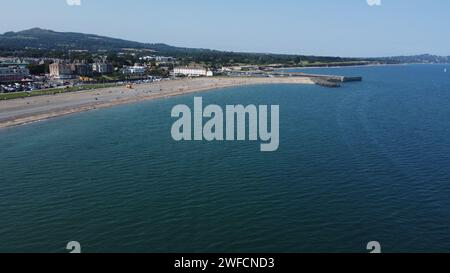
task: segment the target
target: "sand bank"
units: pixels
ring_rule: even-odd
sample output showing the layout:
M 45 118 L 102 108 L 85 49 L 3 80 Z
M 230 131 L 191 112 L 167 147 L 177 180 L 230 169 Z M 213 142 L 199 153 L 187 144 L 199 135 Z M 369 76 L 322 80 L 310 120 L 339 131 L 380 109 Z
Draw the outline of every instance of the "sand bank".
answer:
M 312 80 L 306 77 L 278 77 L 274 78 L 228 77 L 215 77 L 211 78 L 206 78 L 184 79 L 165 81 L 136 85 L 131 90 L 124 87 L 116 87 L 66 93 L 0 101 L 0 128 L 16 126 L 47 119 L 91 110 L 109 107 L 121 104 L 137 102 L 152 99 L 168 97 L 226 87 L 261 84 L 315 84 Z

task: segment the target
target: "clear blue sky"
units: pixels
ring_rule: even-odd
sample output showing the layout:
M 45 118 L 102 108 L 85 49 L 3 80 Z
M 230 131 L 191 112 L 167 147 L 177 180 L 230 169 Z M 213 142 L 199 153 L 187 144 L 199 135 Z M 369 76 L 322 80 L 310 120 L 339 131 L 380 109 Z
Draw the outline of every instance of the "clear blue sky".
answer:
M 381 0 L 381 6 L 369 6 L 366 0 L 220 0 L 81 0 L 81 6 L 69 6 L 65 0 L 5 0 L 1 2 L 0 32 L 17 31 L 34 27 L 38 27 L 61 31 L 68 31 L 98 34 L 144 42 L 161 42 L 176 46 L 195 47 L 234 51 L 284 53 L 342 56 L 380 56 L 427 53 L 443 55 L 450 55 L 450 0 Z

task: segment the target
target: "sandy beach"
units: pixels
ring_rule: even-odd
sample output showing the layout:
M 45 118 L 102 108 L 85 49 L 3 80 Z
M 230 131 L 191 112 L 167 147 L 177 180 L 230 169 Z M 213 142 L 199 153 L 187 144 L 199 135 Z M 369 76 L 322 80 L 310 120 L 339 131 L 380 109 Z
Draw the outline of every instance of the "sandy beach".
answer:
M 19 99 L 0 101 L 0 128 L 16 126 L 56 117 L 113 106 L 121 104 L 137 102 L 147 100 L 174 96 L 220 88 L 245 85 L 268 84 L 315 84 L 312 80 L 306 77 L 278 77 L 274 78 L 226 77 L 216 77 L 212 78 L 205 78 L 183 79 L 157 82 L 146 84 L 134 85 L 132 90 L 125 87 L 115 87 L 50 95 L 31 97 Z

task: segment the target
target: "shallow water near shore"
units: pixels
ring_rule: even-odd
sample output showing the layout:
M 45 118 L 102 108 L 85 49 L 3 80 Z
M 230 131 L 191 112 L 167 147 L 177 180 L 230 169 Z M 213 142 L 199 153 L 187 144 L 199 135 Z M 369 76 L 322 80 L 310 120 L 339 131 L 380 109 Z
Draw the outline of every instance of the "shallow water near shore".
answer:
M 83 252 L 366 252 L 367 241 L 380 241 L 384 252 L 450 252 L 450 73 L 444 73 L 445 65 L 405 65 L 395 66 L 306 69 L 301 71 L 364 77 L 363 83 L 345 83 L 341 89 L 331 89 L 309 85 L 265 85 L 230 88 L 115 107 L 63 117 L 14 128 L 0 130 L 0 252 L 65 252 L 66 243 L 73 240 L 81 242 Z M 173 120 L 170 116 L 171 108 L 179 103 L 193 106 L 193 97 L 202 95 L 204 104 L 246 104 L 280 105 L 280 149 L 275 153 L 262 153 L 258 142 L 174 142 L 169 134 Z

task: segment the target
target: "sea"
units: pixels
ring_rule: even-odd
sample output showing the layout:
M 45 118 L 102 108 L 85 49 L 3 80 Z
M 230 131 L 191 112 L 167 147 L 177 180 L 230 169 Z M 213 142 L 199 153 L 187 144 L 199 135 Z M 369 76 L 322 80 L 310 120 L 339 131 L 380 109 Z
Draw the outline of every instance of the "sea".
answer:
M 79 241 L 83 252 L 208 253 L 280 252 L 285 253 L 367 253 L 367 242 L 379 241 L 383 252 L 450 252 L 450 80 L 449 65 L 394 65 L 290 70 L 310 73 L 363 76 L 363 82 L 346 83 L 340 88 L 327 88 L 314 85 L 260 85 L 228 88 L 119 106 L 62 117 L 17 127 L 0 130 L 0 252 L 65 253 L 68 241 Z M 193 105 L 193 96 L 202 96 L 203 104 L 234 105 L 280 105 L 280 146 L 276 152 L 261 152 L 259 142 L 249 141 L 208 142 L 204 141 L 175 142 L 171 136 L 171 109 L 178 104 Z

